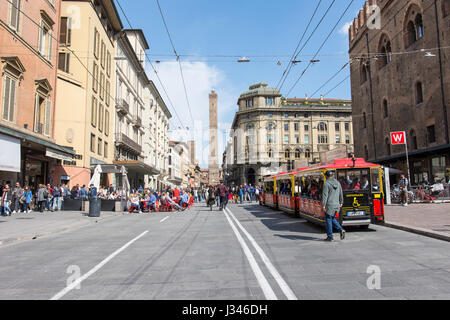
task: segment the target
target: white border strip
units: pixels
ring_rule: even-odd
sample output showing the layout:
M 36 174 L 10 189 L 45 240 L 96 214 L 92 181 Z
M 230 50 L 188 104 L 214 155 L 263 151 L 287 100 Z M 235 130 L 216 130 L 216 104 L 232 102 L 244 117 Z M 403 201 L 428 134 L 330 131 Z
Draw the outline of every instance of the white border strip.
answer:
M 64 289 L 51 298 L 50 300 L 58 300 L 60 299 L 76 287 L 81 284 L 81 282 L 85 280 L 89 277 L 96 272 L 111 260 L 127 248 L 132 244 L 141 238 L 149 232 L 150 231 L 145 231 L 145 232 L 138 236 L 113 253 L 92 269 L 89 272 L 82 276 Z
M 267 300 L 278 300 L 273 290 L 262 272 L 255 259 L 253 255 L 235 226 L 225 210 L 224 213 L 238 240 L 249 262 L 253 272 L 254 273 L 261 288 Z
M 247 237 L 260 256 L 263 261 L 270 272 L 278 284 L 285 295 L 289 300 L 299 300 L 294 293 L 273 265 L 270 260 L 262 249 L 257 243 L 254 239 L 241 224 L 236 218 L 229 208 L 224 209 L 227 210 L 233 219 L 241 230 Z
M 165 218 L 160 221 L 160 223 L 161 223 L 169 219 L 171 217 L 169 216 Z

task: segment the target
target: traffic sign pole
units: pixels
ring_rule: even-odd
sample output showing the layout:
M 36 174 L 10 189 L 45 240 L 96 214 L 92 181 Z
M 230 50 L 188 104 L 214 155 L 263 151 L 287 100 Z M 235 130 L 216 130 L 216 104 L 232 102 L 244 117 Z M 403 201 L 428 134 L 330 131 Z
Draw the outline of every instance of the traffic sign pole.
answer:
M 410 186 L 411 184 L 410 167 L 409 160 L 408 147 L 406 133 L 405 131 L 405 142 L 406 156 L 408 176 L 408 182 Z M 408 186 L 406 187 L 409 189 Z M 410 191 L 411 191 L 411 190 L 407 190 Z

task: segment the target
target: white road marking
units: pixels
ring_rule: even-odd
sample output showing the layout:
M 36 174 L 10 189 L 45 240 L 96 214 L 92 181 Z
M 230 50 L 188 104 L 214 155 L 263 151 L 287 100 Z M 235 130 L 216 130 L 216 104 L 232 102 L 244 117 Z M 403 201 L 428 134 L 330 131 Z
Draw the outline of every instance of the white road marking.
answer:
M 62 290 L 50 299 L 51 300 L 58 300 L 60 299 L 72 290 L 81 284 L 81 282 L 85 280 L 100 269 L 111 260 L 127 248 L 132 244 L 141 238 L 149 232 L 150 231 L 145 231 L 145 232 L 138 236 L 113 253 L 92 269 L 87 273 L 82 276 L 71 284 Z
M 241 230 L 247 237 L 260 256 L 263 261 L 275 280 L 276 280 L 281 289 L 285 295 L 289 300 L 299 300 L 294 293 L 273 265 L 270 260 L 262 249 L 257 243 L 254 239 L 241 224 L 236 218 L 230 209 L 226 208 L 226 209 Z
M 160 221 L 160 223 L 161 223 L 165 221 L 170 218 L 169 216 L 165 218 Z
M 269 283 L 262 272 L 250 250 L 226 211 L 223 211 L 239 242 L 249 262 L 253 272 L 254 273 L 261 288 L 267 300 L 278 300 L 274 292 Z

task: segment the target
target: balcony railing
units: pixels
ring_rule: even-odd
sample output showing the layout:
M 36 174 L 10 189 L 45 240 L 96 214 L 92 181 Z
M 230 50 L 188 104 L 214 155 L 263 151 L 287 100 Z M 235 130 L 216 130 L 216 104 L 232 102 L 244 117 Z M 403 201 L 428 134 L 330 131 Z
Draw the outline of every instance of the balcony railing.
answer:
M 135 153 L 140 154 L 142 153 L 142 147 L 137 143 L 126 135 L 122 133 L 116 133 L 116 137 L 115 135 L 116 140 L 115 142 L 117 146 L 120 146 L 128 149 L 135 152 Z
M 125 115 L 129 113 L 130 111 L 129 105 L 127 101 L 125 99 L 121 98 L 116 100 L 116 107 L 117 111 Z

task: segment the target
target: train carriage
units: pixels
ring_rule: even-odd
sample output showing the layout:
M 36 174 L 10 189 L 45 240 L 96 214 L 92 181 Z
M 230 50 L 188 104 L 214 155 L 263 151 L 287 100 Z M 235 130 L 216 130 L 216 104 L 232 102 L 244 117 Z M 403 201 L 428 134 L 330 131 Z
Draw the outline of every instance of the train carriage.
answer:
M 328 171 L 332 171 L 335 177 L 341 184 L 344 196 L 344 203 L 341 211 L 337 218 L 342 226 L 356 226 L 367 227 L 372 223 L 376 224 L 384 222 L 384 193 L 382 185 L 382 171 L 381 166 L 374 164 L 368 163 L 363 159 L 338 159 L 328 163 L 316 165 L 302 171 L 297 174 L 295 182 L 301 191 L 298 203 L 299 212 L 300 216 L 310 221 L 325 225 L 325 213 L 322 206 L 322 195 L 323 185 L 326 181 L 325 174 Z
M 263 188 L 261 197 L 260 204 L 273 208 L 278 209 L 277 189 L 276 180 L 276 176 L 268 176 L 263 179 Z
M 360 226 L 365 228 L 372 224 L 384 223 L 384 195 L 381 166 L 367 162 L 363 159 L 352 158 L 350 159 L 337 159 L 330 162 L 311 166 L 307 168 L 302 168 L 292 172 L 284 173 L 264 178 L 264 186 L 261 200 L 261 204 L 304 218 L 312 222 L 325 225 L 325 213 L 322 206 L 322 195 L 323 185 L 326 180 L 325 175 L 326 171 L 333 171 L 335 178 L 340 182 L 343 189 L 344 199 L 343 207 L 337 218 L 342 226 Z
M 275 177 L 276 181 L 277 189 L 278 205 L 278 209 L 285 212 L 289 214 L 296 215 L 297 213 L 297 209 L 295 201 L 296 197 L 295 183 L 295 179 L 297 172 L 291 172 L 289 173 L 281 174 Z

